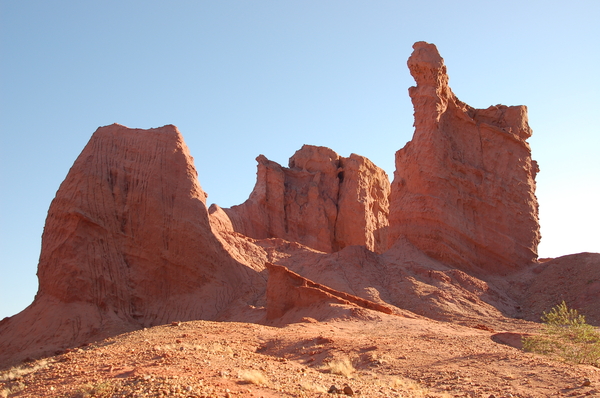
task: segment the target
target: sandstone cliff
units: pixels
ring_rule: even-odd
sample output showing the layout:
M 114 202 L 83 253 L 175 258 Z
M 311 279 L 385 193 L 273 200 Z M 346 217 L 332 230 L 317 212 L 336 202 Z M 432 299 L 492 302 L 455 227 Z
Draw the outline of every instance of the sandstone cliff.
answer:
M 181 135 L 174 126 L 145 130 L 130 129 L 116 124 L 98 129 L 73 165 L 50 207 L 42 240 L 41 256 L 38 268 L 39 290 L 34 303 L 20 314 L 0 323 L 0 362 L 9 354 L 25 357 L 32 350 L 37 354 L 80 343 L 106 333 L 181 320 L 216 319 L 233 301 L 252 294 L 251 285 L 264 287 L 265 283 L 256 270 L 234 260 L 212 233 L 205 204 L 206 196 L 199 184 L 193 162 Z
M 199 319 L 281 324 L 306 317 L 316 320 L 350 317 L 376 318 L 374 310 L 409 317 L 421 316 L 473 326 L 502 325 L 506 316 L 534 319 L 562 299 L 591 313 L 590 321 L 599 322 L 597 307 L 600 254 L 567 256 L 542 264 L 535 263 L 539 234 L 535 180 L 537 169 L 526 140 L 531 135 L 525 107 L 494 106 L 480 111 L 460 102 L 449 88 L 445 65 L 433 44 L 416 43 L 408 65 L 418 85 L 409 90 L 415 109 L 415 132 L 412 141 L 396 153 L 396 170 L 391 188 L 386 174 L 369 160 L 354 153 L 345 159 L 328 148 L 306 145 L 294 154 L 286 168 L 259 155 L 256 186 L 246 202 L 225 210 L 214 204 L 208 210 L 192 159 L 180 134 L 173 125 L 144 131 L 113 125 L 99 128 L 72 167 L 50 207 L 43 236 L 38 274 L 40 287 L 34 303 L 18 315 L 0 321 L 0 367 L 125 331 L 169 322 Z M 547 293 L 547 285 L 562 297 Z
M 435 46 L 424 42 L 417 42 L 408 63 L 409 69 L 417 84 L 408 90 L 414 106 L 415 128 L 413 139 L 403 148 L 396 153 L 396 169 L 391 191 L 388 241 L 390 246 L 400 237 L 406 237 L 410 242 L 433 258 L 462 269 L 478 269 L 501 274 L 524 266 L 537 259 L 537 246 L 540 240 L 537 200 L 535 196 L 535 177 L 538 170 L 537 163 L 531 159 L 531 151 L 526 141 L 531 135 L 525 106 L 492 106 L 487 109 L 475 109 L 458 100 L 449 87 L 446 67 Z
M 389 181 L 384 171 L 362 156 L 354 154 L 347 158 L 342 157 L 329 148 L 305 145 L 289 159 L 289 168 L 285 168 L 261 155 L 257 158 L 258 166 L 256 185 L 248 200 L 240 205 L 224 210 L 229 217 L 235 231 L 254 238 L 280 238 L 301 243 L 317 250 L 331 252 L 352 245 L 363 245 L 374 252 L 381 252 L 387 247 L 387 228 Z

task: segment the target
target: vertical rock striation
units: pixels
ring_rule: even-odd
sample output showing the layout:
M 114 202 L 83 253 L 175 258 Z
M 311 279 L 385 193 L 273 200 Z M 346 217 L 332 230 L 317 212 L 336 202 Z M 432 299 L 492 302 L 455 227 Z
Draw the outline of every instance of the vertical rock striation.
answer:
M 362 156 L 353 154 L 346 158 L 340 156 L 329 148 L 305 145 L 289 159 L 289 168 L 285 168 L 261 155 L 258 159 L 257 183 L 248 200 L 240 205 L 224 210 L 229 217 L 235 231 L 257 239 L 280 238 L 301 243 L 314 249 L 330 253 L 351 245 L 365 245 L 369 250 L 381 252 L 387 248 L 387 228 L 389 181 L 384 171 Z
M 445 64 L 435 46 L 424 42 L 417 42 L 407 64 L 417 84 L 408 90 L 414 106 L 415 132 L 412 140 L 396 154 L 396 169 L 390 198 L 389 239 L 390 246 L 400 237 L 404 236 L 413 244 L 433 258 L 460 268 L 479 269 L 495 273 L 503 273 L 522 266 L 537 259 L 537 245 L 540 239 L 538 220 L 538 206 L 535 194 L 535 177 L 538 170 L 537 163 L 531 159 L 531 151 L 526 141 L 531 135 L 525 106 L 492 106 L 487 109 L 475 109 L 458 100 L 449 87 Z
M 25 356 L 80 343 L 92 338 L 119 330 L 155 325 L 179 320 L 216 319 L 234 301 L 250 293 L 250 285 L 265 286 L 264 279 L 258 277 L 257 272 L 235 261 L 212 233 L 205 204 L 206 196 L 198 183 L 193 161 L 179 131 L 173 125 L 149 130 L 130 129 L 116 124 L 98 129 L 73 165 L 50 206 L 42 239 L 42 249 L 38 268 L 39 290 L 34 303 L 22 312 L 0 324 L 0 353 Z
M 172 319 L 214 318 L 220 309 L 234 294 L 234 286 L 224 286 L 219 293 L 225 300 L 216 305 L 196 301 L 206 285 L 213 295 L 212 284 L 218 280 L 237 283 L 232 261 L 212 233 L 205 203 L 206 195 L 199 185 L 192 159 L 180 133 L 175 126 L 146 130 L 129 129 L 123 126 L 113 125 L 98 129 L 69 172 L 50 208 L 44 233 L 38 274 L 40 282 L 39 294 L 53 296 L 65 302 L 90 302 L 127 319 L 139 319 L 146 323 L 163 323 Z

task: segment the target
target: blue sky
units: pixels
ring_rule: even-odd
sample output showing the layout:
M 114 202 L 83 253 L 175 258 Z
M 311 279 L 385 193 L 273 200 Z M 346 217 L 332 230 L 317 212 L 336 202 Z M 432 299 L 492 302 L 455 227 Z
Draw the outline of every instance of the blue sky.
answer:
M 36 270 L 46 212 L 63 178 L 97 127 L 117 122 L 138 129 L 173 124 L 179 127 L 194 157 L 202 187 L 209 194 L 208 201 L 225 207 L 244 202 L 255 184 L 256 158 L 260 153 L 282 164 L 304 144 L 328 146 L 343 156 L 355 153 L 366 156 L 393 176 L 395 152 L 412 138 L 412 106 L 406 89 L 415 83 L 405 66 L 414 42 L 423 40 L 436 44 L 448 67 L 451 88 L 462 101 L 482 109 L 494 104 L 527 105 L 534 134 L 529 141 L 541 171 L 537 178 L 542 234 L 540 257 L 552 257 L 586 251 L 600 251 L 600 123 L 600 2 L 596 1 L 327 1 L 99 1 L 1 1 L 0 9 L 0 319 L 23 310 L 32 300 L 37 290 Z

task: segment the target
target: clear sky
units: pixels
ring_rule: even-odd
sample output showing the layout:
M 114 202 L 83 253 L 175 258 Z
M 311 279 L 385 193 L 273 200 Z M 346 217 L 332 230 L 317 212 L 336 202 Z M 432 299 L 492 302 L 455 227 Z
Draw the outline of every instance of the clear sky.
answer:
M 537 178 L 542 240 L 538 253 L 544 258 L 600 249 L 600 1 L 580 1 L 387 1 L 383 0 L 169 1 L 3 1 L 0 7 L 0 318 L 15 314 L 30 304 L 37 290 L 36 270 L 46 212 L 63 178 L 97 127 L 114 123 L 143 129 L 172 123 L 180 129 L 194 157 L 202 187 L 209 194 L 208 201 L 226 207 L 243 202 L 254 187 L 258 154 L 287 166 L 287 159 L 304 144 L 328 146 L 344 157 L 353 152 L 368 157 L 393 177 L 395 152 L 412 138 L 412 106 L 406 89 L 415 83 L 405 66 L 414 42 L 422 40 L 436 44 L 448 67 L 451 87 L 460 100 L 480 109 L 496 104 L 527 105 L 534 134 L 529 141 L 541 171 Z

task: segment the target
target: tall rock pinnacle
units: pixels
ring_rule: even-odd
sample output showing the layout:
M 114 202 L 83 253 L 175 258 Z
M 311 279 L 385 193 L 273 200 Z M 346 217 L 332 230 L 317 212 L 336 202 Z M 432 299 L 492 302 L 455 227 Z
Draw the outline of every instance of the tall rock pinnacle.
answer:
M 449 87 L 445 64 L 435 46 L 424 42 L 417 42 L 407 64 L 417 84 L 408 90 L 414 106 L 415 132 L 412 140 L 396 154 L 396 167 L 390 200 L 390 214 L 389 241 L 391 246 L 402 235 L 430 256 L 448 264 L 467 269 L 480 269 L 496 273 L 503 273 L 524 265 L 536 259 L 539 240 L 538 207 L 535 195 L 535 177 L 538 170 L 537 163 L 531 159 L 531 151 L 526 141 L 531 135 L 525 106 L 492 106 L 486 109 L 475 109 L 458 100 Z

